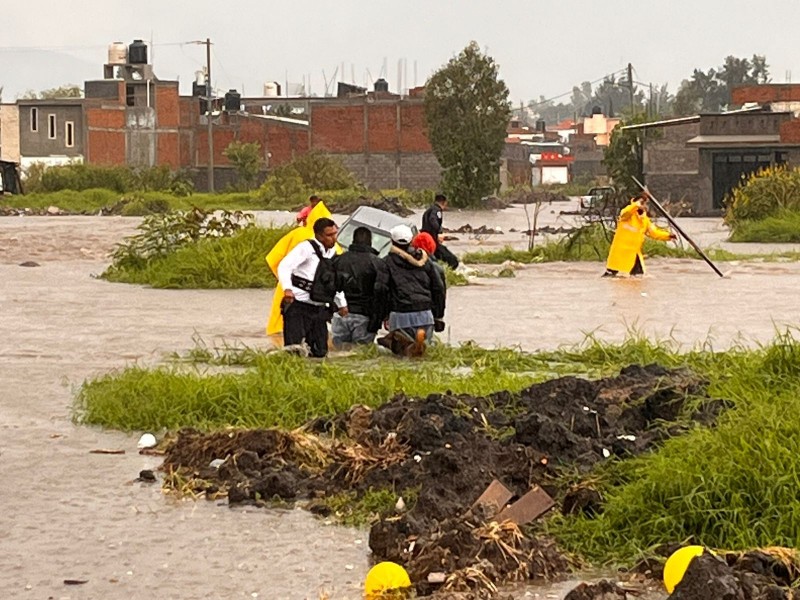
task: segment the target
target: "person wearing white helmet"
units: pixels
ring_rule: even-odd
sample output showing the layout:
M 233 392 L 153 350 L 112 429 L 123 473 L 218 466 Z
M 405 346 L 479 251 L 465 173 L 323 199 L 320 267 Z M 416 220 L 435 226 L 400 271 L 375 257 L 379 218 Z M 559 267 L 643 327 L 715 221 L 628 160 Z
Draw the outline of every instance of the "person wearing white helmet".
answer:
M 443 285 L 425 251 L 411 246 L 413 231 L 408 225 L 400 224 L 390 230 L 392 245 L 387 256 L 383 260 L 386 268 L 379 270 L 376 282 L 376 291 L 389 334 L 381 344 L 390 347 L 394 352 L 418 356 L 424 352 L 425 344 L 432 339 L 435 320 L 443 319 L 445 308 L 445 293 Z

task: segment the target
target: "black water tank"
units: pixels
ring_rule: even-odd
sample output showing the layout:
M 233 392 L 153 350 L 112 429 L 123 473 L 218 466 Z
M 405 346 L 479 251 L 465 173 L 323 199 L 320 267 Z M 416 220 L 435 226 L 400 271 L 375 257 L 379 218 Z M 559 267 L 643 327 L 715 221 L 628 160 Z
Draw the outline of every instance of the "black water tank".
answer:
M 545 133 L 546 131 L 546 121 L 541 119 L 536 121 L 535 127 L 535 131 L 538 133 Z
M 389 92 L 389 85 L 387 81 L 383 78 L 379 78 L 374 85 L 374 92 Z
M 207 95 L 206 92 L 207 86 L 204 84 L 199 84 L 195 81 L 192 85 L 192 96 L 196 98 L 200 98 L 199 103 L 199 110 L 200 114 L 205 114 L 208 110 L 208 101 L 203 98 Z
M 241 108 L 241 96 L 235 89 L 231 89 L 225 94 L 224 101 L 224 107 L 225 111 L 232 112 L 238 112 Z
M 133 40 L 133 43 L 129 45 L 128 54 L 128 58 L 129 64 L 147 64 L 147 46 L 141 39 Z

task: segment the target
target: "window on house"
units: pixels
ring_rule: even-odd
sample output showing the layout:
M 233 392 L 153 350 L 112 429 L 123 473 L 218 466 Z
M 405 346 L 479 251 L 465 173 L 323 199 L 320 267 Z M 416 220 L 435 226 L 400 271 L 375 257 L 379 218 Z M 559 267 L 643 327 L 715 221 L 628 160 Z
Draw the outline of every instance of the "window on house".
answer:
M 66 147 L 70 148 L 74 147 L 74 122 L 68 121 L 65 124 L 65 143 Z
M 48 114 L 48 139 L 56 139 L 57 135 L 56 128 L 56 114 Z
M 30 110 L 30 127 L 32 132 L 38 132 L 38 108 L 32 107 Z

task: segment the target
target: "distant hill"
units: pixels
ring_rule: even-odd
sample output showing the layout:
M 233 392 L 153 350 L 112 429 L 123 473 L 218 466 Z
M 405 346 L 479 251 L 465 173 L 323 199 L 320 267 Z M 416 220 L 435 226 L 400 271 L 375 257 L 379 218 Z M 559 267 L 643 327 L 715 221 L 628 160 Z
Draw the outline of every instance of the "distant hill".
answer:
M 3 89 L 2 102 L 13 102 L 28 90 L 39 91 L 60 86 L 69 83 L 76 84 L 82 88 L 84 80 L 103 78 L 102 64 L 105 58 L 101 52 L 96 63 L 62 52 L 46 50 L 5 50 L 0 47 L 0 85 Z

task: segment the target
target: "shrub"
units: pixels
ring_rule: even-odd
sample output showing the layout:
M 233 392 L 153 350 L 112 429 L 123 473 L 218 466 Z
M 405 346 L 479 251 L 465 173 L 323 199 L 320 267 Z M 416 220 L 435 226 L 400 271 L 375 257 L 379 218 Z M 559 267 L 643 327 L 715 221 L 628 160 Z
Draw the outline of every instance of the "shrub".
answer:
M 782 166 L 775 166 L 763 169 L 748 176 L 741 185 L 733 190 L 727 201 L 727 208 L 724 222 L 735 229 L 741 221 L 755 221 L 775 216 L 784 211 L 791 211 L 800 212 L 800 169 L 788 169 Z

